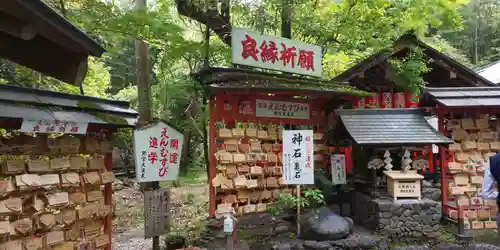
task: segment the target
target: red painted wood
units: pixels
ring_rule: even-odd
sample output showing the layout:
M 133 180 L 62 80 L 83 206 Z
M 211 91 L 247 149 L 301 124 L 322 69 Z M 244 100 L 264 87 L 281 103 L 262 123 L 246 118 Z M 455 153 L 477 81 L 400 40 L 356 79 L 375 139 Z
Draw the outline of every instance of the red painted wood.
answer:
M 210 149 L 209 158 L 209 184 L 217 173 L 215 155 L 218 146 L 215 140 L 216 135 L 215 122 L 224 122 L 227 128 L 233 128 L 237 122 L 246 122 L 265 125 L 272 124 L 279 125 L 283 124 L 300 125 L 311 125 L 316 126 L 315 131 L 320 132 L 326 122 L 326 118 L 324 114 L 324 108 L 333 95 L 317 95 L 305 92 L 304 96 L 312 96 L 312 99 L 296 99 L 294 96 L 302 95 L 297 93 L 275 92 L 271 95 L 260 93 L 244 92 L 232 92 L 228 93 L 220 92 L 210 97 L 209 108 L 209 145 Z M 310 119 L 267 118 L 265 117 L 255 117 L 255 111 L 256 99 L 292 102 L 305 103 L 309 104 L 309 113 Z M 215 188 L 209 185 L 209 193 L 210 197 L 209 212 L 209 216 L 215 216 L 217 200 Z M 316 163 L 315 166 L 319 168 L 328 167 L 328 159 L 322 163 Z M 350 157 L 346 156 L 346 166 L 351 166 Z M 240 110 L 251 111 L 251 115 L 246 112 L 240 112 Z M 252 105 L 249 109 L 247 105 Z
M 211 181 L 215 178 L 217 171 L 215 161 L 215 155 L 216 149 L 215 140 L 216 132 L 215 125 L 216 107 L 216 103 L 215 96 L 211 94 L 209 101 L 209 172 L 208 180 L 209 184 L 209 216 L 213 217 L 215 216 L 216 202 L 216 197 L 215 188 L 211 185 Z
M 445 149 L 443 145 L 440 145 L 439 148 L 440 165 L 441 169 L 440 168 L 441 182 L 442 202 L 443 214 L 447 215 L 448 209 L 448 207 L 444 205 L 447 204 L 448 198 L 448 184 L 447 177 L 446 175 L 448 166 L 447 165 L 448 163 L 446 158 L 447 158 Z M 437 112 L 438 120 L 438 128 L 440 132 L 444 133 L 445 131 L 444 118 L 444 114 L 440 112 L 438 114 Z

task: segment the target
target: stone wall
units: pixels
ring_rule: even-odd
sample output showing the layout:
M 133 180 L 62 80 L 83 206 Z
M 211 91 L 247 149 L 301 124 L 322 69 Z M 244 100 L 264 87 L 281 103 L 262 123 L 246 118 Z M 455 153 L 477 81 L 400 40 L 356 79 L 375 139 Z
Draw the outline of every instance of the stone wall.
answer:
M 441 234 L 439 233 L 441 214 L 441 202 L 425 199 L 418 201 L 407 201 L 403 200 L 395 202 L 390 199 L 374 199 L 368 195 L 360 193 L 356 193 L 354 197 L 354 202 L 353 207 L 355 223 L 359 224 L 367 228 L 374 230 L 383 235 L 394 238 L 398 237 L 431 238 L 437 238 Z

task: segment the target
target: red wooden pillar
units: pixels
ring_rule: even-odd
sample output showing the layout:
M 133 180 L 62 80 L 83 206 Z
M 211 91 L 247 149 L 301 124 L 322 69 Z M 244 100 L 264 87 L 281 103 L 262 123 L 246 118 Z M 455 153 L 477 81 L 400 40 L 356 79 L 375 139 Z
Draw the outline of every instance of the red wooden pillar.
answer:
M 215 199 L 216 199 L 215 187 L 211 183 L 214 178 L 215 178 L 216 174 L 215 155 L 216 149 L 215 136 L 216 138 L 215 121 L 215 116 L 216 112 L 215 108 L 215 96 L 211 94 L 209 101 L 209 131 L 208 135 L 209 139 L 209 160 L 208 173 L 209 195 L 210 199 L 209 204 L 209 216 L 214 217 L 215 215 L 216 203 Z
M 448 162 L 446 158 L 446 151 L 443 145 L 439 145 L 439 150 L 440 168 L 441 182 L 442 202 L 442 206 L 443 214 L 447 214 L 448 191 L 447 168 Z M 441 133 L 446 134 L 444 122 L 444 113 L 442 109 L 438 108 L 437 107 L 436 111 L 438 118 L 438 128 Z
M 433 146 L 431 145 L 429 146 L 428 147 L 428 153 L 427 151 L 428 159 L 429 170 L 431 173 L 435 173 L 434 165 L 433 152 Z

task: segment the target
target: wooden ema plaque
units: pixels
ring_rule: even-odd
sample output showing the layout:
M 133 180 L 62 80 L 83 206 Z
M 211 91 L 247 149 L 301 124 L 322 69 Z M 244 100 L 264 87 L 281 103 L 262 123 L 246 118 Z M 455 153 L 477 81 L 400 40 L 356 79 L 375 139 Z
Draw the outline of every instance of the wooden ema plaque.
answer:
M 405 173 L 401 171 L 384 171 L 384 173 L 388 178 L 388 192 L 391 197 L 395 200 L 402 199 L 414 199 L 421 200 L 421 181 L 424 177 L 415 171 L 409 171 Z
M 168 205 L 169 193 L 167 189 L 159 189 L 145 192 L 145 199 L 144 197 L 145 205 L 144 214 L 145 222 L 145 238 L 150 238 L 156 236 L 164 235 L 168 230 L 168 220 L 169 212 Z

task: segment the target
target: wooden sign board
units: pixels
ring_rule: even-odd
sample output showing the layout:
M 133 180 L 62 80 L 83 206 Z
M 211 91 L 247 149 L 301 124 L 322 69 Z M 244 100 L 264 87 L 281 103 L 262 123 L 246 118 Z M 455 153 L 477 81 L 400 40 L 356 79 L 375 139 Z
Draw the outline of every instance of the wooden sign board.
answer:
M 338 185 L 345 184 L 347 183 L 346 178 L 346 172 L 345 155 L 343 154 L 332 154 L 331 157 L 331 163 L 332 183 L 334 185 Z
M 168 233 L 169 227 L 170 212 L 169 209 L 169 189 L 158 189 L 158 190 L 145 191 L 144 206 L 145 238 L 149 238 L 162 235 Z

